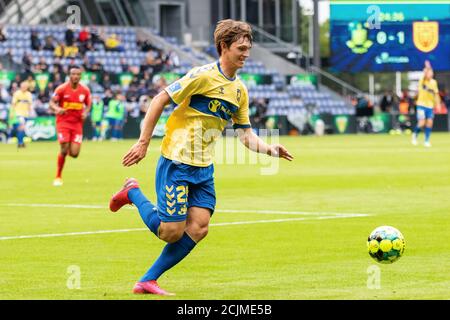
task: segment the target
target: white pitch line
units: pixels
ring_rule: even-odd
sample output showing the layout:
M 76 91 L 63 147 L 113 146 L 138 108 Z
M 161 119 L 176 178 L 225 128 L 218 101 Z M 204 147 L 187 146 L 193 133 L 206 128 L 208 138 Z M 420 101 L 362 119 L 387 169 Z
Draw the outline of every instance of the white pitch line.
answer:
M 24 235 L 20 236 L 12 236 L 0 237 L 0 241 L 5 240 L 27 239 L 40 238 L 61 237 L 70 236 L 91 235 L 96 234 L 119 233 L 134 232 L 141 231 L 145 231 L 149 229 L 145 228 L 135 228 L 133 229 L 126 229 L 104 230 L 95 231 L 77 232 L 64 233 L 48 234 Z M 340 216 L 328 216 L 305 218 L 306 217 L 296 218 L 281 219 L 265 220 L 243 221 L 230 222 L 218 223 L 213 223 L 209 226 L 217 226 L 240 225 L 252 224 L 271 223 L 276 223 L 292 221 L 316 220 L 329 219 L 334 219 L 356 217 L 370 216 L 366 214 L 343 214 Z
M 215 212 L 230 213 L 245 213 L 266 214 L 279 215 L 277 214 L 288 215 L 340 215 L 344 214 L 367 215 L 364 213 L 352 213 L 344 212 L 346 213 L 334 212 L 317 212 L 295 211 L 290 211 L 268 210 L 244 210 L 222 209 L 216 209 Z M 35 204 L 8 203 L 6 204 L 0 204 L 0 206 L 19 207 L 36 207 L 59 208 L 86 209 L 110 209 L 106 206 L 102 205 L 89 205 L 67 204 Z M 124 209 L 134 210 L 135 207 L 128 206 Z

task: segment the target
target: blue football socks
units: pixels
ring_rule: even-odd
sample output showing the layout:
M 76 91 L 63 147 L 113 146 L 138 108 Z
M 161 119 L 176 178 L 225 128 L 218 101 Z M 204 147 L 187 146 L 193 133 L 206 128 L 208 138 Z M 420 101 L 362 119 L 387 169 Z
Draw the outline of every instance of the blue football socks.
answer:
M 133 188 L 128 191 L 128 197 L 132 202 L 138 209 L 141 217 L 143 221 L 152 232 L 159 238 L 158 231 L 161 221 L 158 215 L 157 209 L 144 195 L 139 188 Z
M 425 142 L 429 142 L 430 137 L 432 129 L 433 128 L 426 127 L 425 130 Z
M 416 126 L 414 130 L 414 132 L 416 136 L 421 132 L 421 128 L 418 126 Z
M 139 281 L 143 282 L 151 280 L 156 280 L 166 271 L 170 269 L 186 257 L 195 246 L 196 242 L 190 238 L 188 234 L 184 233 L 181 239 L 173 243 L 168 243 L 164 248 L 161 254 L 151 267 L 146 273 Z
M 22 145 L 24 142 L 25 132 L 21 130 L 17 132 L 18 144 L 18 145 Z

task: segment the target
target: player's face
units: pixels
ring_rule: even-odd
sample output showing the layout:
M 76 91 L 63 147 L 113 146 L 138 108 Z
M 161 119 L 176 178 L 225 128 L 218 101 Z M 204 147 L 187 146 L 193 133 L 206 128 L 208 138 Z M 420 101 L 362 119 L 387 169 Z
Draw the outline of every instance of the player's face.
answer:
M 242 37 L 231 44 L 230 48 L 224 48 L 223 53 L 226 59 L 232 63 L 236 68 L 241 68 L 245 65 L 245 61 L 250 55 L 251 44 L 248 38 Z
M 73 69 L 70 70 L 70 82 L 73 84 L 78 84 L 80 80 L 81 76 L 81 71 L 82 70 L 73 68 Z
M 432 69 L 428 69 L 428 67 L 425 71 L 425 76 L 428 80 L 433 78 L 433 71 Z

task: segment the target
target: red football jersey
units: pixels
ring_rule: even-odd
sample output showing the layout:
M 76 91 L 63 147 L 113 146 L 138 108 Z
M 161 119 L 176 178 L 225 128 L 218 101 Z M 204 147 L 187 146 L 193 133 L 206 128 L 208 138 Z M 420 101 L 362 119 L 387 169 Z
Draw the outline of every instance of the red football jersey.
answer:
M 56 116 L 56 122 L 82 122 L 82 115 L 85 105 L 90 107 L 91 101 L 91 96 L 89 88 L 79 83 L 78 84 L 76 89 L 72 89 L 70 82 L 67 82 L 57 87 L 53 95 L 58 102 L 60 107 L 67 111 L 63 114 Z

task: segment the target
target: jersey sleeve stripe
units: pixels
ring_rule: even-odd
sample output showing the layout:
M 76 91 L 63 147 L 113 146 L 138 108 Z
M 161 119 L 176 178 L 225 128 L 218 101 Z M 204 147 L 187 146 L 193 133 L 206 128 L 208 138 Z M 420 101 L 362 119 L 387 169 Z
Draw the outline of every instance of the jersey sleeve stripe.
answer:
M 233 124 L 233 128 L 236 129 L 242 129 L 251 128 L 251 125 L 249 124 Z

